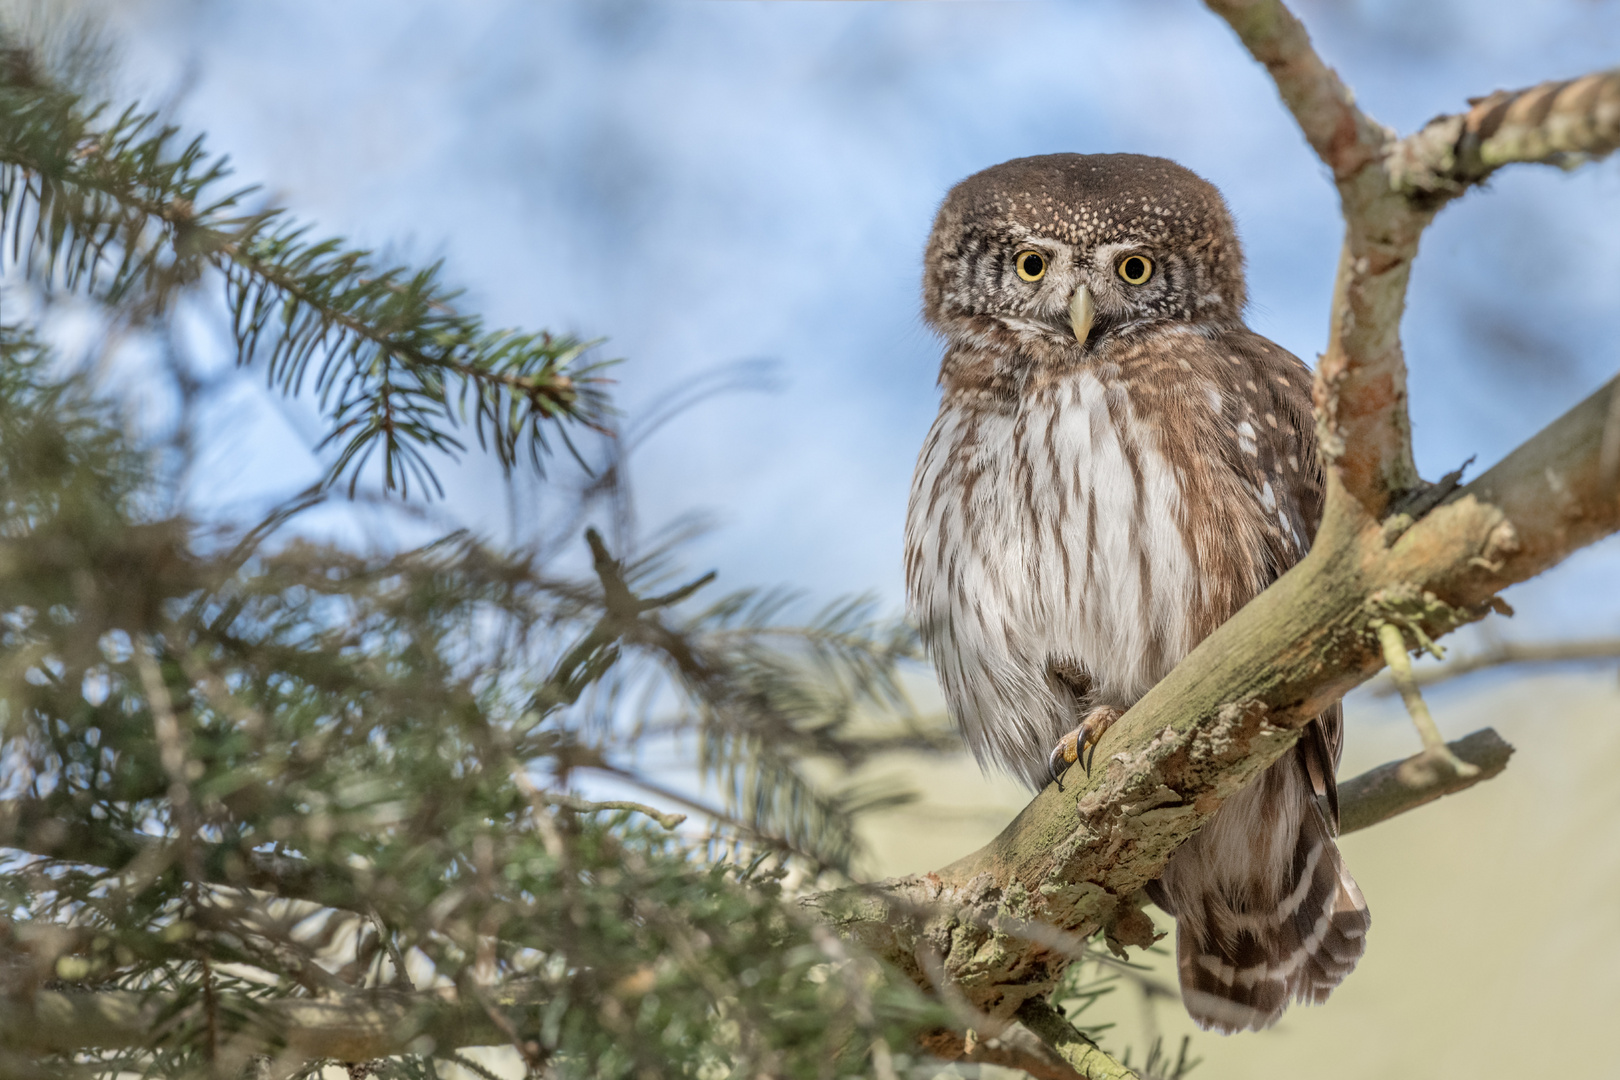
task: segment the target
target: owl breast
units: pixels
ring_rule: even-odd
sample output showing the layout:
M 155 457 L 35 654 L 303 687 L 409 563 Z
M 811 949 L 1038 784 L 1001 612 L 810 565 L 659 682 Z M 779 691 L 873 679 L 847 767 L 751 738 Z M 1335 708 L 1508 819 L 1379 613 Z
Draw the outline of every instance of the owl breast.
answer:
M 910 610 L 934 659 L 950 711 L 981 764 L 999 764 L 1038 787 L 1046 781 L 1046 752 L 1077 723 L 1077 711 L 1097 704 L 1128 708 L 1195 645 L 1194 616 L 1200 584 L 1183 525 L 1183 481 L 1160 452 L 1154 433 L 1137 422 L 1127 390 L 1080 371 L 990 405 L 966 395 L 948 397 L 924 445 L 911 492 L 906 529 L 906 567 Z

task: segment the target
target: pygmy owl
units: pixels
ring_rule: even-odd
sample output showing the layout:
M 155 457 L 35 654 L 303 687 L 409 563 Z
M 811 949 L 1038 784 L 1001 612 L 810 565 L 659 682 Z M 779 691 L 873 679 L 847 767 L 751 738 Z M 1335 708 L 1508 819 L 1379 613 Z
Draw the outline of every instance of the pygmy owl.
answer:
M 1007 161 L 957 184 L 938 213 L 925 257 L 924 316 L 945 339 L 941 410 L 923 445 L 910 496 L 905 551 L 909 604 L 936 666 L 952 716 L 981 764 L 1004 767 L 1038 789 L 1078 756 L 1213 629 L 1304 555 L 1320 521 L 1324 481 L 1315 446 L 1307 369 L 1295 356 L 1245 327 L 1243 258 L 1227 208 L 1215 187 L 1169 160 L 1129 154 L 1060 154 Z M 1173 856 L 1149 893 L 1177 922 L 1177 959 L 1184 1004 L 1200 1026 L 1227 1031 L 1266 1028 L 1295 1000 L 1322 1002 L 1361 957 L 1370 914 L 1338 851 L 1335 771 L 1343 737 L 1338 706 L 1313 720 L 1294 748 L 1223 805 Z

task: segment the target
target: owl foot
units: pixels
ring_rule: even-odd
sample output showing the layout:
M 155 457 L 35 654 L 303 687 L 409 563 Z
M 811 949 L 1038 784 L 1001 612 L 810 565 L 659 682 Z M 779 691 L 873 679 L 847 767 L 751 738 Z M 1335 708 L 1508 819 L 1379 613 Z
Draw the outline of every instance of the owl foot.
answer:
M 1062 791 L 1062 776 L 1068 766 L 1079 760 L 1089 778 L 1098 742 L 1111 725 L 1123 714 L 1123 710 L 1108 706 L 1101 706 L 1091 710 L 1076 729 L 1061 738 L 1049 755 L 1049 774 Z M 1089 759 L 1084 756 L 1088 747 L 1091 752 Z

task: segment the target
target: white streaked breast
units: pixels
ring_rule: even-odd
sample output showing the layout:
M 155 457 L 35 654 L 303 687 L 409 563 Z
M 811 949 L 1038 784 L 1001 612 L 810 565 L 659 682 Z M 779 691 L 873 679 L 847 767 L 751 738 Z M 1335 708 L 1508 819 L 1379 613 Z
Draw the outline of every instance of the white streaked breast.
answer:
M 909 610 L 923 632 L 953 715 L 981 763 L 1002 765 L 1037 785 L 1044 781 L 1046 753 L 1077 722 L 1067 701 L 1048 681 L 1048 662 L 1059 657 L 1080 662 L 1096 680 L 1096 703 L 1130 706 L 1190 649 L 1190 614 L 1197 595 L 1196 576 L 1178 525 L 1181 495 L 1178 479 L 1145 432 L 1137 432 L 1124 391 L 1080 374 L 1028 399 L 1015 412 L 944 408 L 926 439 L 915 476 L 905 532 Z

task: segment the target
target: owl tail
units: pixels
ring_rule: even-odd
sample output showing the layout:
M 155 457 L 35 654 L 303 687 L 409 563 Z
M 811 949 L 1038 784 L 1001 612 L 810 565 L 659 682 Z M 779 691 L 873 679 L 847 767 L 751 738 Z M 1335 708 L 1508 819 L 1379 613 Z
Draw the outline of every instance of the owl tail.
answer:
M 1352 970 L 1363 953 L 1371 917 L 1357 884 L 1345 868 L 1326 821 L 1313 804 L 1294 802 L 1281 814 L 1262 813 L 1267 796 L 1295 795 L 1296 785 L 1267 784 L 1268 777 L 1233 799 L 1173 858 L 1157 890 L 1178 916 L 1177 956 L 1183 1003 L 1198 1026 L 1227 1033 L 1267 1028 L 1277 1021 L 1291 1001 L 1321 1003 Z M 1291 850 L 1269 841 L 1287 840 L 1286 832 L 1295 833 Z M 1287 769 L 1292 763 L 1285 759 L 1273 767 Z

